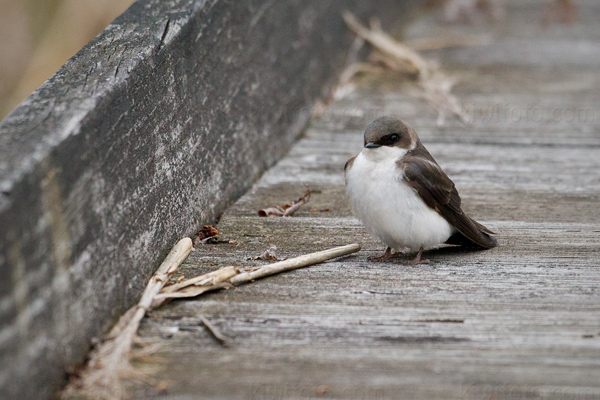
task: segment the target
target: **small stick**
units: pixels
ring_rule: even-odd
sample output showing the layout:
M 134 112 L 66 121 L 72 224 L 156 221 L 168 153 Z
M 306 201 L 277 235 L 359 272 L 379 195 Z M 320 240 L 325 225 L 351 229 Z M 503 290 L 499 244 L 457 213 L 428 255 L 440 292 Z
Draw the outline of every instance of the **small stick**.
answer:
M 232 285 L 237 285 L 262 278 L 271 275 L 315 264 L 328 260 L 357 252 L 362 248 L 357 244 L 352 244 L 322 251 L 305 255 L 279 262 L 267 265 L 251 271 L 245 271 L 233 277 L 229 281 Z
M 189 238 L 184 238 L 177 243 L 170 252 L 148 284 L 137 306 L 137 307 L 142 308 L 146 311 L 151 307 L 152 300 L 161 290 L 168 281 L 170 276 L 176 272 L 179 266 L 189 255 L 193 249 L 192 240 Z
M 429 72 L 429 66 L 426 60 L 421 57 L 417 52 L 405 45 L 396 41 L 390 36 L 384 32 L 378 27 L 374 29 L 369 29 L 362 25 L 352 13 L 347 11 L 343 13 L 343 18 L 348 25 L 357 35 L 365 40 L 384 53 L 394 58 L 394 60 L 402 64 L 407 73 L 411 75 L 427 75 Z
M 209 322 L 204 316 L 199 316 L 199 318 L 202 323 L 205 327 L 210 333 L 221 345 L 226 346 L 227 344 L 228 338 L 227 338 L 218 331 L 216 327 Z
M 169 296 L 175 296 L 187 290 L 199 289 L 193 292 L 198 294 L 232 285 L 237 285 L 253 281 L 271 275 L 315 264 L 338 257 L 358 252 L 361 247 L 356 243 L 310 254 L 271 264 L 252 270 L 240 272 L 235 267 L 226 267 L 169 287 L 159 294 L 171 275 L 175 273 L 178 267 L 187 257 L 193 249 L 191 239 L 185 238 L 176 244 L 148 284 L 138 304 L 127 311 L 110 333 L 107 340 L 91 352 L 90 360 L 77 379 L 72 381 L 62 393 L 60 397 L 80 396 L 103 399 L 125 398 L 126 394 L 121 384 L 121 378 L 127 375 L 133 376 L 136 372 L 130 364 L 129 354 L 140 323 L 148 310 L 152 308 L 156 299 L 164 301 Z M 200 317 L 202 323 L 222 345 L 228 340 L 205 318 Z
M 343 13 L 343 17 L 347 24 L 355 33 L 373 46 L 374 50 L 370 58 L 372 62 L 379 63 L 391 70 L 416 78 L 419 85 L 423 91 L 423 96 L 438 112 L 438 125 L 443 125 L 446 114 L 454 115 L 465 124 L 470 122 L 469 117 L 463 109 L 458 100 L 451 92 L 455 83 L 454 79 L 448 77 L 434 64 L 429 62 L 416 51 L 405 44 L 397 41 L 382 30 L 378 23 L 372 24 L 370 29 L 362 25 L 353 14 L 347 11 Z
M 258 215 L 262 217 L 289 217 L 293 215 L 301 206 L 309 202 L 311 195 L 310 188 L 305 184 L 307 190 L 305 194 L 297 200 L 283 206 L 277 206 L 259 210 Z
M 271 275 L 316 264 L 331 259 L 354 253 L 359 251 L 361 247 L 357 244 L 352 244 L 305 255 L 298 257 L 270 264 L 257 268 L 241 272 L 237 268 L 231 267 L 224 267 L 217 270 L 168 287 L 155 297 L 152 307 L 155 308 L 163 304 L 167 299 L 178 298 L 188 298 L 195 297 L 204 293 L 245 283 Z M 206 281 L 203 286 L 192 286 L 187 282 L 198 283 Z

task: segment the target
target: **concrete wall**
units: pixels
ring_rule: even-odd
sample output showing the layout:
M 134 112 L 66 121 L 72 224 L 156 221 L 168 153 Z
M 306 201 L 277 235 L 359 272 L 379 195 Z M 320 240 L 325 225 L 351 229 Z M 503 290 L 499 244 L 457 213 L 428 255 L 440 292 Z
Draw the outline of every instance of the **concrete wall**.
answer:
M 93 337 L 99 336 L 136 300 L 149 276 L 175 241 L 192 233 L 201 223 L 210 223 L 266 169 L 282 155 L 306 125 L 309 107 L 327 92 L 343 67 L 353 37 L 341 19 L 341 11 L 349 8 L 362 18 L 378 14 L 386 23 L 404 16 L 409 4 L 393 0 L 328 2 L 316 0 L 262 1 L 139 0 L 0 124 L 0 399 L 50 399 L 64 383 L 66 373 L 84 360 Z

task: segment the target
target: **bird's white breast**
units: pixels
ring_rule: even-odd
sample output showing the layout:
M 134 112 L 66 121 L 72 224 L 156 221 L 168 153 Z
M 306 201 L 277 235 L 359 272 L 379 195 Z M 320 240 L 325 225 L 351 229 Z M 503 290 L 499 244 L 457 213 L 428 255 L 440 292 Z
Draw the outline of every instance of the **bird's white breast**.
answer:
M 453 227 L 442 217 L 436 212 L 427 206 L 412 187 L 405 182 L 401 171 L 397 168 L 396 161 L 405 154 L 408 150 L 384 146 L 376 149 L 364 149 L 355 159 L 352 165 L 346 172 L 346 193 L 356 214 L 370 232 L 388 246 L 398 251 L 407 248 L 411 250 L 417 250 L 422 246 L 426 248 L 437 245 L 446 241 L 454 231 Z

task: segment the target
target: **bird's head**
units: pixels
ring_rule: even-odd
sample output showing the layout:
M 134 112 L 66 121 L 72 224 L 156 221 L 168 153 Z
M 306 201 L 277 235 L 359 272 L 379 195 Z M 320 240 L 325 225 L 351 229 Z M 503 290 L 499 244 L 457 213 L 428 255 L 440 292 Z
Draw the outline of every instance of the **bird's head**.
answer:
M 394 147 L 407 150 L 413 149 L 416 145 L 419 139 L 415 131 L 404 121 L 393 117 L 385 116 L 376 119 L 368 125 L 364 134 L 364 147 L 367 149 L 375 149 L 383 147 Z

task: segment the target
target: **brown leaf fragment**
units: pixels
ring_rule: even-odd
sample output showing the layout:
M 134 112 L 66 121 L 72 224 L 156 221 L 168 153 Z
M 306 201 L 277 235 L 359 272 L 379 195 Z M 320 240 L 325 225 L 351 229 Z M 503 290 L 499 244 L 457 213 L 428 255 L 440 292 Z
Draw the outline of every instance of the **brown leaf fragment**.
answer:
M 287 204 L 283 207 L 278 206 L 262 209 L 258 211 L 258 215 L 261 217 L 282 217 L 284 214 L 286 208 L 284 207 L 288 207 L 291 205 Z
M 197 232 L 196 236 L 193 241 L 194 245 L 204 244 L 217 241 L 219 236 L 219 232 L 217 228 L 211 225 L 205 225 Z
M 262 209 L 257 212 L 260 217 L 287 217 L 291 216 L 303 205 L 309 202 L 311 194 L 310 190 L 307 185 L 307 190 L 305 194 L 297 200 L 291 203 L 286 204 L 282 206 L 276 206 Z
M 276 253 L 277 249 L 276 245 L 272 245 L 260 255 L 256 257 L 252 257 L 247 259 L 250 260 L 255 260 L 274 261 L 282 261 L 286 259 L 279 259 Z

